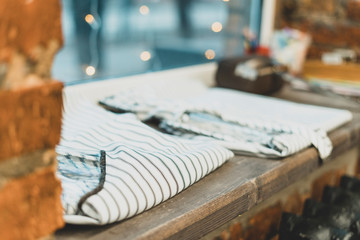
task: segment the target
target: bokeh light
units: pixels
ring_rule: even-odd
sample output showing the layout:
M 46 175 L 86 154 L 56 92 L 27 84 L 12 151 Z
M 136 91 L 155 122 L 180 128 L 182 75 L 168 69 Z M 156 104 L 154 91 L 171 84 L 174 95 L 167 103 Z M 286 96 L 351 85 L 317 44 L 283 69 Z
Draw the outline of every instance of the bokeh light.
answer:
M 145 15 L 149 14 L 150 10 L 148 6 L 144 5 L 143 5 L 141 6 L 140 6 L 139 10 L 140 14 Z
M 220 32 L 221 31 L 223 27 L 221 23 L 219 22 L 214 22 L 211 26 L 212 31 L 215 32 Z
M 87 66 L 85 70 L 85 73 L 89 76 L 93 76 L 96 72 L 96 68 L 93 66 Z
M 215 51 L 211 49 L 207 49 L 205 52 L 205 57 L 209 60 L 210 60 L 214 59 L 216 55 Z
M 143 51 L 142 53 L 141 51 L 140 58 L 142 61 L 149 61 L 151 58 L 151 53 L 148 51 Z
M 95 21 L 95 19 L 93 15 L 91 14 L 87 14 L 85 17 L 85 21 L 89 24 L 93 24 Z

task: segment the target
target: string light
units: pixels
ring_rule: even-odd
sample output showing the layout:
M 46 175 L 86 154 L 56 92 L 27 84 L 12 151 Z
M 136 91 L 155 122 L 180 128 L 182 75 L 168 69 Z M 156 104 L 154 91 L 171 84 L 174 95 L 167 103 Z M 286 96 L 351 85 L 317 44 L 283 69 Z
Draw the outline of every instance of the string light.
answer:
M 205 52 L 205 57 L 209 60 L 210 60 L 214 59 L 216 55 L 214 50 L 211 49 L 207 49 Z
M 215 32 L 220 32 L 221 31 L 223 27 L 221 23 L 219 22 L 214 22 L 211 26 L 212 31 Z
M 140 14 L 145 15 L 149 14 L 150 9 L 149 8 L 149 7 L 145 5 L 141 5 L 143 6 L 140 6 L 139 10 Z
M 148 51 L 143 51 L 142 53 L 141 51 L 140 58 L 142 61 L 149 61 L 151 58 L 151 53 Z
M 93 15 L 91 14 L 87 14 L 85 17 L 85 21 L 89 24 L 93 24 L 95 21 L 95 19 Z
M 96 68 L 93 66 L 87 66 L 85 70 L 85 73 L 89 76 L 93 76 L 96 72 Z
M 96 74 L 100 59 L 99 58 L 98 40 L 98 36 L 101 26 L 101 17 L 100 19 L 98 8 L 99 0 L 91 0 L 90 4 L 90 8 L 89 15 L 88 13 L 85 17 L 85 21 L 91 26 L 90 36 L 89 34 L 88 40 L 89 44 L 90 62 L 84 70 L 85 74 L 88 76 L 93 76 Z

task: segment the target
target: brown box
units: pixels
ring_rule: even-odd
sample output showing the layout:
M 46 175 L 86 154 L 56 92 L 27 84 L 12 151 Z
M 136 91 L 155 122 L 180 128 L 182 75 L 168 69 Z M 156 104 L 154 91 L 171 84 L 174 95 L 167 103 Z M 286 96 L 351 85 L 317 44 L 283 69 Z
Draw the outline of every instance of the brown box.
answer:
M 62 92 L 63 84 L 59 82 L 53 81 L 46 84 L 29 88 L 4 91 L 0 91 L 0 144 L 0 160 L 30 152 L 35 150 L 53 148 L 59 142 L 61 129 L 62 107 Z

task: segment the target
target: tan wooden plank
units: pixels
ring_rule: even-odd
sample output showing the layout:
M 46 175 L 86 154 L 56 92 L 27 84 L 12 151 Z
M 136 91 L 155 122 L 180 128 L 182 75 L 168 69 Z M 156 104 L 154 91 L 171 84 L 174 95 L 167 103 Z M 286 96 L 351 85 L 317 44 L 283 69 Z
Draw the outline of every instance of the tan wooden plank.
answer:
M 256 205 L 269 198 L 274 194 L 318 169 L 323 163 L 319 160 L 317 152 L 314 148 L 309 148 L 299 153 L 282 160 L 272 160 L 253 157 L 236 156 L 217 170 L 173 198 L 146 212 L 122 222 L 103 227 L 83 226 L 68 226 L 56 233 L 56 239 L 181 239 L 196 239 L 210 232 Z M 353 121 L 332 132 L 329 136 L 333 143 L 334 147 L 333 153 L 329 160 L 330 162 L 336 156 L 348 150 L 360 142 L 360 114 L 355 112 Z

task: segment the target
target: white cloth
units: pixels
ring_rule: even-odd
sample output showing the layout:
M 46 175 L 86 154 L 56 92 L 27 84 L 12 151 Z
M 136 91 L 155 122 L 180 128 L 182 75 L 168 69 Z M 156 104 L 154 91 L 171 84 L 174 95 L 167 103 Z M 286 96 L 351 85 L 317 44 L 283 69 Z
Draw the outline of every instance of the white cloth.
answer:
M 57 148 L 59 166 L 58 174 L 62 182 L 63 189 L 62 200 L 64 208 L 64 217 L 67 223 L 78 224 L 94 224 L 101 225 L 116 222 L 133 216 L 151 208 L 172 197 L 216 169 L 233 156 L 232 152 L 212 142 L 183 139 L 160 132 L 142 123 L 132 114 L 116 114 L 106 111 L 101 107 L 85 102 L 80 104 L 72 104 L 72 108 L 65 108 L 61 141 Z
M 244 154 L 273 158 L 286 157 L 312 145 L 316 147 L 322 159 L 328 158 L 332 150 L 332 145 L 327 135 L 328 132 L 352 119 L 352 115 L 349 111 L 295 103 L 278 99 L 246 93 L 234 90 L 218 88 L 211 88 L 197 97 L 182 99 L 174 99 L 170 96 L 162 97 L 154 90 L 137 88 L 131 91 L 121 92 L 119 94 L 102 99 L 100 103 L 110 109 L 115 110 L 130 111 L 136 113 L 140 119 L 145 120 L 155 117 L 161 120 L 161 127 L 169 132 L 180 136 L 193 138 L 197 135 L 206 136 L 216 140 L 224 146 L 234 151 Z

